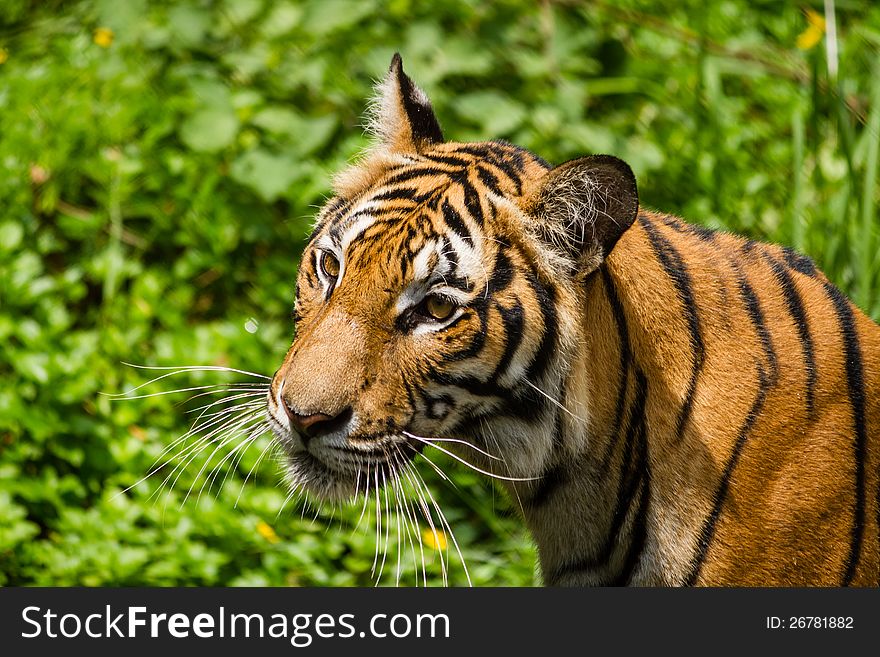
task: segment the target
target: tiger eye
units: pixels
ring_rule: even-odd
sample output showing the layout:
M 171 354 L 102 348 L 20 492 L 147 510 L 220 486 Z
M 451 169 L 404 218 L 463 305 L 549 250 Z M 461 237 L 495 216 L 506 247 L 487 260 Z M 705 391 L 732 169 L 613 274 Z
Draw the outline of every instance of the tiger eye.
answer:
M 435 295 L 431 295 L 425 299 L 425 308 L 430 316 L 436 320 L 441 321 L 449 318 L 455 309 L 454 304 L 448 300 Z
M 331 253 L 327 252 L 323 252 L 321 259 L 321 266 L 325 274 L 329 277 L 334 279 L 339 276 L 340 268 L 340 264 L 337 258 Z

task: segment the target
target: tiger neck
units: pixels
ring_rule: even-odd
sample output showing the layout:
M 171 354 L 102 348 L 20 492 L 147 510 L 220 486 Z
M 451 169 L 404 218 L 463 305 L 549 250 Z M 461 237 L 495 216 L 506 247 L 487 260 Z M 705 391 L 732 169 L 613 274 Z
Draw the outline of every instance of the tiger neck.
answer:
M 553 409 L 554 417 L 543 422 L 546 431 L 562 432 L 553 438 L 563 447 L 548 461 L 537 484 L 517 484 L 513 495 L 520 501 L 524 518 L 537 543 L 545 585 L 673 585 L 685 565 L 666 562 L 663 556 L 669 552 L 649 514 L 652 492 L 651 462 L 657 457 L 651 454 L 647 419 L 649 387 L 659 384 L 657 372 L 647 373 L 643 351 L 651 341 L 640 338 L 661 330 L 650 325 L 650 313 L 640 312 L 639 299 L 630 298 L 631 283 L 623 279 L 629 268 L 625 244 L 616 258 L 611 258 L 584 283 L 583 330 L 576 340 L 580 346 L 564 374 L 564 401 L 567 411 Z M 681 349 L 680 363 L 689 360 L 689 344 L 663 343 L 666 357 Z

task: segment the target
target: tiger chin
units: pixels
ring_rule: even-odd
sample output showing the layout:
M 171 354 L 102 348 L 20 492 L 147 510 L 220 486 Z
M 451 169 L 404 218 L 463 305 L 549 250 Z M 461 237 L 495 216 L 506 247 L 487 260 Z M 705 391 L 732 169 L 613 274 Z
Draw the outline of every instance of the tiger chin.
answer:
M 430 439 L 504 482 L 537 545 L 545 585 L 877 586 L 880 582 L 880 404 L 880 328 L 845 298 L 807 258 L 788 249 L 714 231 L 639 207 L 636 180 L 627 164 L 609 155 L 585 156 L 554 167 L 528 151 L 501 141 L 462 143 L 445 140 L 428 98 L 404 72 L 397 54 L 379 89 L 371 124 L 376 143 L 357 164 L 335 177 L 334 195 L 321 210 L 302 258 L 296 286 L 295 339 L 273 379 L 268 399 L 270 421 L 287 457 L 290 484 L 322 499 L 344 500 L 396 477 Z

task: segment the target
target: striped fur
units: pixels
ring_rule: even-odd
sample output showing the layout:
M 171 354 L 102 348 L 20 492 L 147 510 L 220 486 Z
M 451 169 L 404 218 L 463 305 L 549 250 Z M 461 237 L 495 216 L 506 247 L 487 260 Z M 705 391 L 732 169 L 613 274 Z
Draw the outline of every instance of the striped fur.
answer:
M 299 269 L 295 339 L 273 382 L 268 409 L 279 440 L 288 452 L 290 480 L 319 496 L 338 500 L 356 494 L 365 462 L 395 471 L 394 453 L 411 457 L 418 449 L 405 433 L 466 440 L 502 458 L 497 462 L 463 446 L 459 453 L 485 470 L 530 481 L 505 482 L 537 544 L 546 585 L 879 585 L 880 573 L 880 329 L 833 286 L 809 259 L 784 248 L 712 231 L 639 207 L 629 168 L 610 157 L 583 158 L 553 169 L 538 157 L 509 143 L 446 143 L 425 95 L 404 75 L 398 56 L 381 88 L 374 125 L 380 140 L 358 165 L 338 177 L 335 196 L 322 210 Z M 286 407 L 299 416 L 337 417 L 319 437 L 309 438 L 292 427 Z M 424 315 L 425 298 L 435 294 L 454 303 L 454 312 L 440 322 Z M 333 281 L 320 267 L 327 252 L 339 260 L 340 273 Z

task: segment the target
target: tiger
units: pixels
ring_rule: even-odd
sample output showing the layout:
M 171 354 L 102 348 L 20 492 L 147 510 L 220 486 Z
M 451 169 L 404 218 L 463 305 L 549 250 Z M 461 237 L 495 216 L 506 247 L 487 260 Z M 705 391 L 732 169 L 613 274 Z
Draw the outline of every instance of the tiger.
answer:
M 446 140 L 428 97 L 404 71 L 399 53 L 378 85 L 369 125 L 374 144 L 334 178 L 333 196 L 321 207 L 299 264 L 293 313 L 294 337 L 267 394 L 268 415 L 290 484 L 321 500 L 344 501 L 392 479 L 425 448 L 424 436 L 447 439 L 450 451 L 499 479 L 536 545 L 541 581 L 545 586 L 878 586 L 880 576 L 880 328 L 829 281 L 810 259 L 794 250 L 707 228 L 640 206 L 635 175 L 626 163 L 612 155 L 588 155 L 554 166 L 525 149 L 500 140 L 462 143 Z

